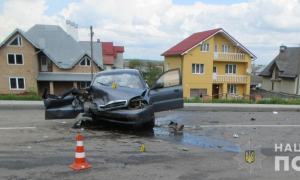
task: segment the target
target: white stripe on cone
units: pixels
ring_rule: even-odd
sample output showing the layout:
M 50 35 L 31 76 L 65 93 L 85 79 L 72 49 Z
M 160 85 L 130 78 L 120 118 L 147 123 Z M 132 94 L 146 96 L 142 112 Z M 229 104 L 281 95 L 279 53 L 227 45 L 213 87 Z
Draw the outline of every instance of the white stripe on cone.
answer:
M 82 153 L 77 153 L 76 151 L 75 156 L 75 158 L 85 158 L 85 153 L 84 152 Z
M 83 146 L 83 142 L 81 141 L 77 141 L 77 146 Z

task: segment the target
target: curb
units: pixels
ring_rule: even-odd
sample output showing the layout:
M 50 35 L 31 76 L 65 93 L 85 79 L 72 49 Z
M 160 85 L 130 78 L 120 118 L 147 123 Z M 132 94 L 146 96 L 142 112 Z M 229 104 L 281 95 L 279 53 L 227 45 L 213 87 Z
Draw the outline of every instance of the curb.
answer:
M 275 105 L 255 104 L 227 104 L 207 103 L 199 103 L 195 104 L 191 103 L 185 103 L 183 109 L 180 110 L 191 111 L 216 111 L 214 112 L 220 111 L 239 112 L 263 112 L 282 111 L 300 111 L 300 106 L 298 105 Z
M 183 108 L 182 109 L 178 109 L 178 111 L 211 111 L 218 112 L 216 111 L 238 112 L 262 112 L 283 111 L 295 111 L 299 112 L 300 110 L 300 105 L 279 105 L 251 104 L 235 104 L 215 103 L 185 103 Z M 0 110 L 45 110 L 44 104 L 43 101 L 5 101 L 1 100 L 0 103 Z

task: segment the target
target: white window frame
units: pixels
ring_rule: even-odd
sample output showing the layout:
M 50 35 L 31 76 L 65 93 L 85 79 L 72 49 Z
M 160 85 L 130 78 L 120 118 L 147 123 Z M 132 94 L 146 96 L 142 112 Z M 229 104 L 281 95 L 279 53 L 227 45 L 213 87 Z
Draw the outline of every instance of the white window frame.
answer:
M 170 70 L 170 63 L 167 63 L 167 70 L 166 68 L 167 71 Z
M 218 45 L 216 43 L 214 46 L 214 52 L 218 52 Z
M 88 87 L 88 83 L 89 83 L 91 82 L 83 81 L 85 82 L 80 82 L 80 89 L 86 89 Z
M 205 43 L 201 44 L 201 51 L 204 52 L 209 52 L 209 43 Z
M 88 67 L 90 67 L 92 62 L 91 61 L 90 59 L 86 57 L 84 58 L 79 62 L 79 66 Z M 81 65 L 82 60 L 83 61 L 85 61 L 85 65 Z M 89 60 L 90 61 L 90 65 L 87 65 L 87 60 Z
M 9 77 L 9 86 L 10 90 L 25 90 L 26 89 L 26 85 L 25 78 L 23 77 Z M 24 88 L 19 88 L 18 79 L 23 79 L 24 81 Z M 16 82 L 17 88 L 11 88 L 11 79 L 16 79 Z
M 227 89 L 228 92 L 226 93 L 231 94 L 237 94 L 238 88 L 238 86 L 236 85 L 228 85 L 228 91 Z M 231 91 L 232 89 L 232 93 Z
M 230 45 L 222 45 L 222 52 L 225 53 L 230 53 Z
M 24 65 L 24 59 L 23 54 L 19 53 L 7 53 L 7 64 L 10 65 Z M 16 57 L 16 55 L 21 55 L 22 57 L 22 64 L 17 64 Z M 8 55 L 9 56 L 10 55 L 14 55 L 14 64 L 10 64 L 9 61 Z
M 16 47 L 22 47 L 23 45 L 22 41 L 22 37 L 19 35 L 16 36 L 9 42 L 7 46 L 16 46 L 14 47 L 18 46 Z M 10 45 L 17 37 L 18 41 L 18 45 Z
M 228 74 L 237 74 L 237 65 L 233 64 L 226 64 L 225 67 L 225 73 Z M 231 67 L 232 72 L 228 71 L 230 70 L 230 65 Z M 235 68 L 235 73 L 234 70 L 234 66 Z
M 204 74 L 205 72 L 205 66 L 206 65 L 202 64 L 193 63 L 192 66 L 192 74 L 200 74 Z M 197 65 L 199 68 L 199 72 L 197 72 Z M 193 65 L 195 65 L 194 69 L 194 73 L 193 72 Z M 201 65 L 203 68 L 202 67 L 203 71 L 202 73 L 201 71 Z
M 51 66 L 52 65 L 52 61 L 46 56 L 41 56 L 41 60 L 42 58 L 46 58 L 46 62 L 47 66 Z

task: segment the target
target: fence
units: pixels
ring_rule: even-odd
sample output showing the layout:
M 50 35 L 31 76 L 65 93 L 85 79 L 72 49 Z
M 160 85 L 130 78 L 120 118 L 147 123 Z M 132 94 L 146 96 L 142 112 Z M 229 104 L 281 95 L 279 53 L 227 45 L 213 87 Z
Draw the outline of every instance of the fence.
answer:
M 295 99 L 300 98 L 300 95 L 284 93 L 282 92 L 277 92 L 261 89 L 257 89 L 255 90 L 251 90 L 250 95 L 250 97 L 251 99 L 255 97 L 256 93 L 257 94 L 261 95 L 261 99 L 263 100 L 266 100 L 274 98 L 282 98 L 284 99 L 297 98 Z

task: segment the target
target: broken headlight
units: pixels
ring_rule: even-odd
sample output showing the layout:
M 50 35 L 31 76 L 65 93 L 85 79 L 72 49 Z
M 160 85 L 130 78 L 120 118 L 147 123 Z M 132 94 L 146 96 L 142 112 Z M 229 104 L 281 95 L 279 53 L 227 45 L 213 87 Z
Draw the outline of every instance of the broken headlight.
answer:
M 144 100 L 143 97 L 139 97 L 131 99 L 128 105 L 128 108 L 132 110 L 133 109 L 138 109 L 146 107 L 148 105 L 147 101 Z

